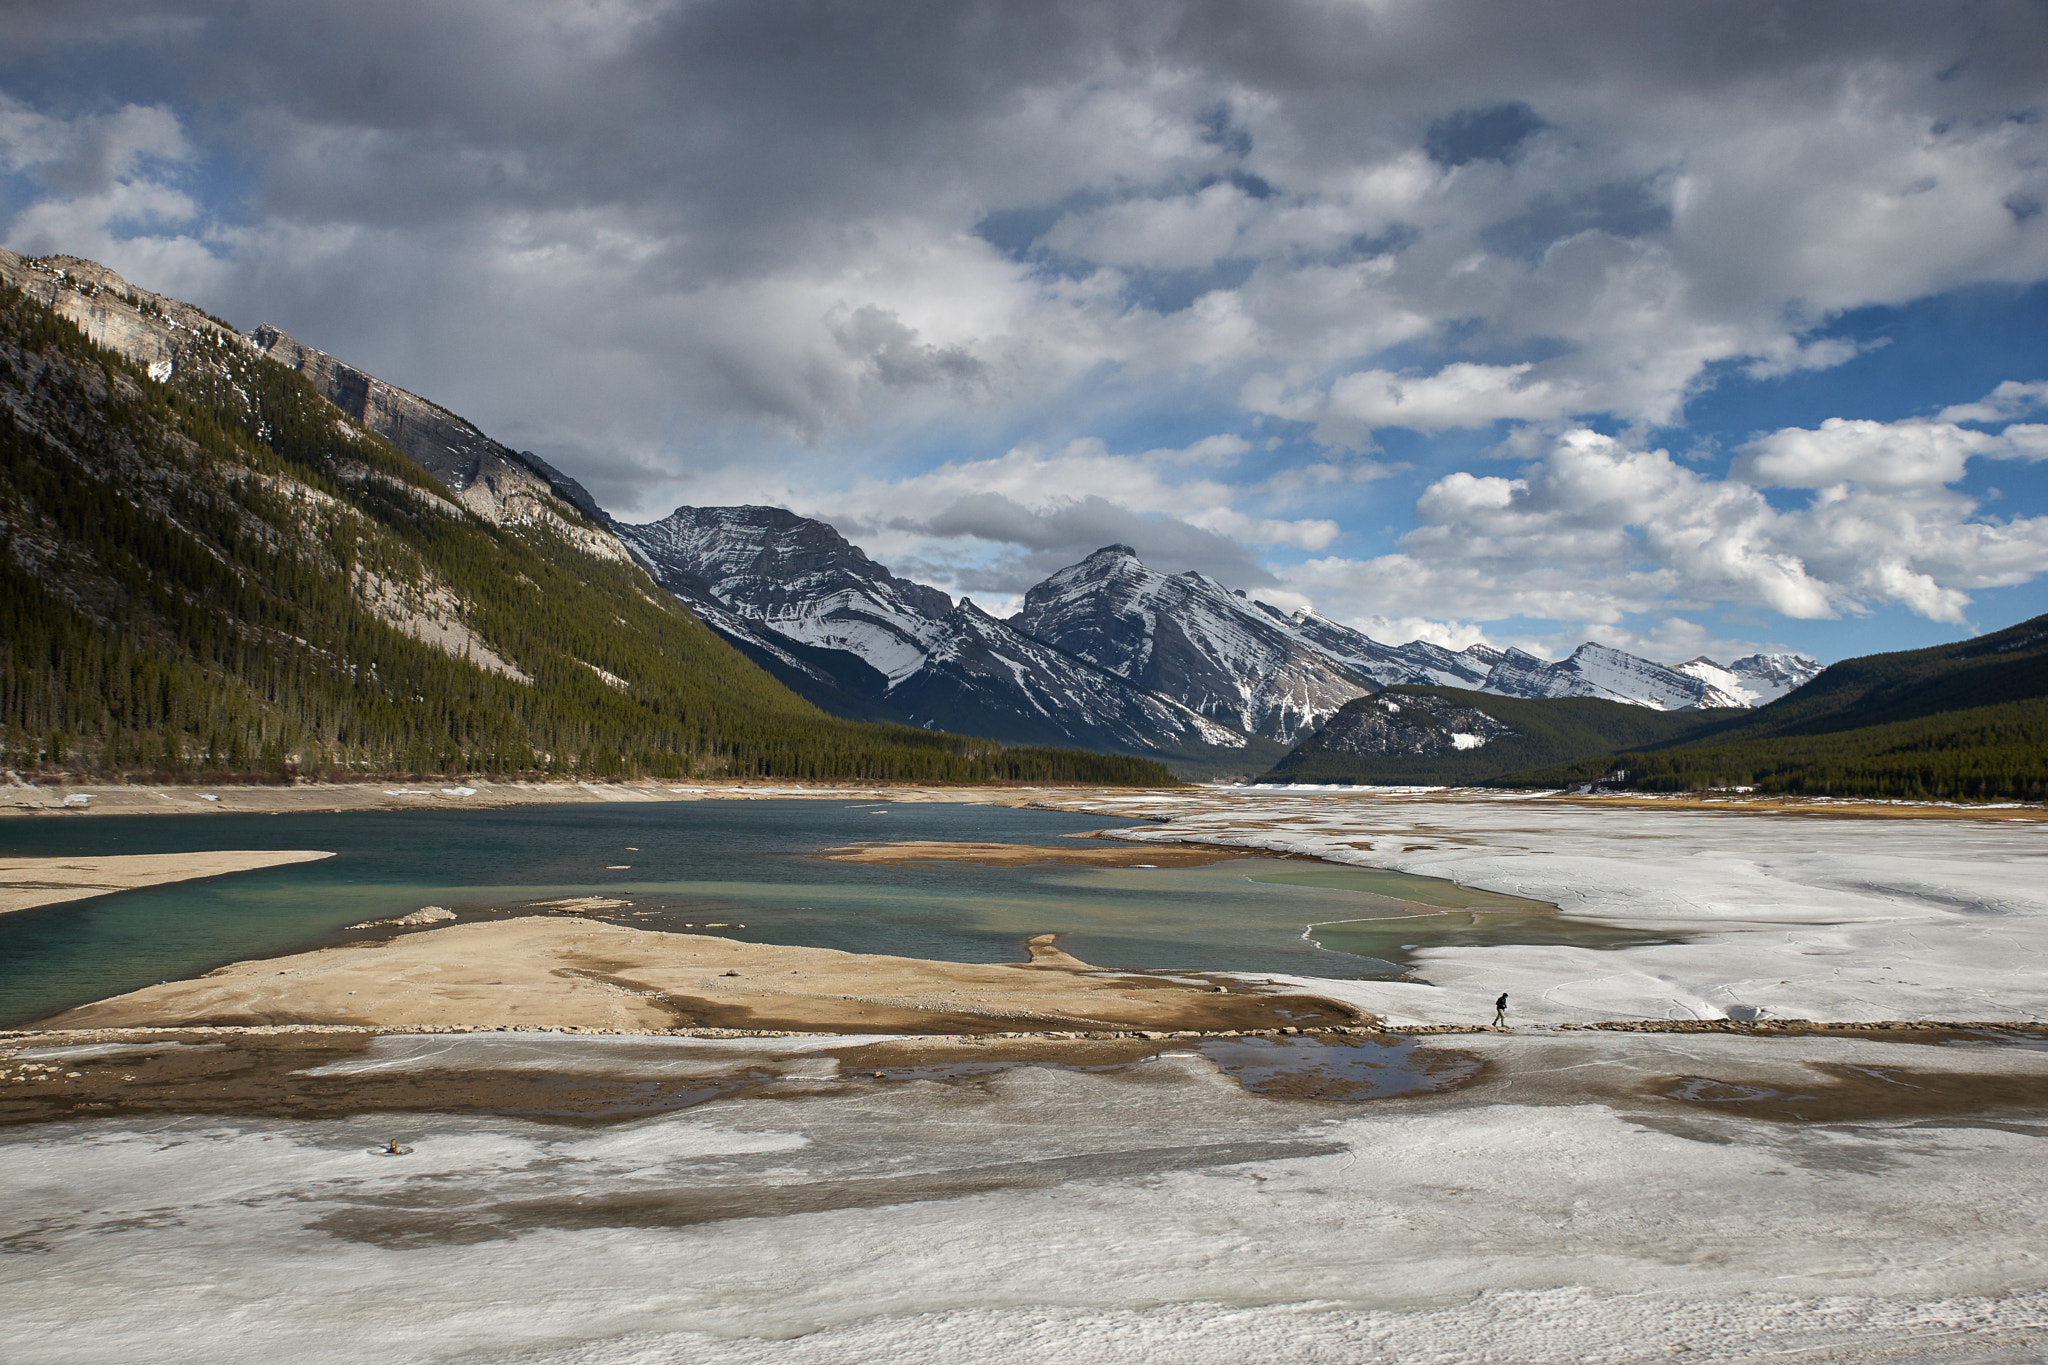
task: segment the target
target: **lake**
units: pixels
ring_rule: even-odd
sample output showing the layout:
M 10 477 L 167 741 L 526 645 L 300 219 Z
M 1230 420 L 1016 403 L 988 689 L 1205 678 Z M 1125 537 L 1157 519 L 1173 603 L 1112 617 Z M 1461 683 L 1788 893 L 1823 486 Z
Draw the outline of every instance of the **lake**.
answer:
M 94 898 L 0 916 L 0 1025 L 18 1025 L 78 1004 L 242 960 L 384 935 L 347 926 L 440 904 L 466 921 L 537 912 L 536 902 L 600 893 L 628 904 L 592 917 L 648 929 L 699 929 L 745 940 L 967 962 L 1023 962 L 1025 937 L 1052 931 L 1073 955 L 1102 967 L 1279 973 L 1334 978 L 1389 978 L 1406 974 L 1416 949 L 1452 944 L 1566 943 L 1607 948 L 1668 940 L 1568 919 L 1539 904 L 1403 874 L 1259 856 L 1188 869 L 850 864 L 820 857 L 821 850 L 858 841 L 910 840 L 1111 846 L 1062 836 L 1146 824 L 1138 820 L 990 806 L 759 799 L 320 814 L 40 818 L 0 821 L 0 853 L 15 856 L 77 856 L 241 849 L 332 850 L 329 860 Z

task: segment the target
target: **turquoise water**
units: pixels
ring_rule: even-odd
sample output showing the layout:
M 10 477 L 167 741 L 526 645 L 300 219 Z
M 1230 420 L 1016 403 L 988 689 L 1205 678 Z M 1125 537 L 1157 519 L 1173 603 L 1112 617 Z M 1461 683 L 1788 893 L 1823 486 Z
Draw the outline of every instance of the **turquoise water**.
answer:
M 1045 844 L 1070 834 L 1145 822 L 1002 807 L 751 800 L 329 814 L 55 818 L 0 821 L 0 855 L 71 856 L 241 849 L 320 849 L 338 855 L 323 861 L 117 894 L 0 916 L 0 1024 L 20 1024 L 74 1005 L 236 961 L 380 935 L 345 926 L 441 904 L 468 920 L 534 912 L 534 902 L 600 893 L 629 903 L 597 917 L 647 929 L 741 923 L 711 932 L 757 941 L 970 962 L 1022 962 L 1024 937 L 1053 931 L 1074 955 L 1101 966 L 1288 973 L 1346 978 L 1399 976 L 1413 948 L 1443 942 L 1577 942 L 1599 947 L 1649 941 L 1646 936 L 1579 925 L 1524 903 L 1430 879 L 1261 858 L 1183 869 L 848 864 L 819 857 L 820 850 L 852 842 L 900 839 Z

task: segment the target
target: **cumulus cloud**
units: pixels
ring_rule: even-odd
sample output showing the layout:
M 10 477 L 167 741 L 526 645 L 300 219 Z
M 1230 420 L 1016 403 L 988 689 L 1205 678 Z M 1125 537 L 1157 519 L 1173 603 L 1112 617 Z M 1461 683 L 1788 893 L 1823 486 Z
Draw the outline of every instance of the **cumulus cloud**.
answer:
M 14 105 L 39 118 L 157 118 L 156 156 L 185 137 L 244 170 L 214 246 L 232 260 L 202 303 L 282 325 L 620 486 L 754 426 L 823 450 L 847 431 L 912 430 L 965 404 L 997 415 L 1042 411 L 1081 384 L 1150 402 L 1154 376 L 1190 375 L 1350 446 L 1378 423 L 1430 430 L 1596 412 L 1665 423 L 1714 363 L 1747 362 L 1760 374 L 1841 363 L 1849 349 L 1809 333 L 1830 311 L 2048 273 L 2048 217 L 2011 208 L 2048 198 L 2037 68 L 2048 20 L 2025 4 L 1659 7 L 1593 0 L 1535 11 L 1464 0 L 1173 2 L 1155 5 L 628 0 L 568 8 L 538 0 L 417 6 L 393 0 L 87 5 L 10 5 L 0 79 L 60 71 L 72 110 Z M 47 177 L 8 228 L 12 245 L 94 250 L 141 277 L 191 204 L 98 204 L 83 174 Z
M 1936 420 L 1949 423 L 1960 422 L 1993 423 L 2007 421 L 2048 408 L 2048 381 L 2021 382 L 2008 380 L 2001 383 L 1992 392 L 1976 402 L 1949 406 L 1941 411 Z
M 2036 460 L 2048 457 L 2048 425 L 2013 424 L 1997 435 L 1965 428 L 1948 421 L 1883 423 L 1869 420 L 1829 418 L 1817 429 L 1788 428 L 1762 437 L 1745 446 L 1732 471 L 1736 478 L 1762 486 L 1816 489 L 1849 482 L 1864 490 L 1905 490 L 1937 487 L 1960 480 L 1970 457 Z M 1991 401 L 1970 406 L 1989 410 Z
M 62 117 L 46 114 L 0 90 L 0 167 L 40 191 L 4 225 L 9 246 L 30 254 L 70 254 L 103 260 L 119 256 L 142 284 L 163 291 L 205 292 L 219 285 L 223 273 L 212 249 L 226 239 L 187 184 L 196 151 L 175 111 L 163 104 L 125 104 L 109 110 Z
M 1310 393 L 1286 393 L 1269 378 L 1255 379 L 1246 386 L 1244 400 L 1247 408 L 1316 424 L 1318 439 L 1330 445 L 1353 446 L 1375 428 L 1402 427 L 1429 434 L 1449 428 L 1485 427 L 1501 419 L 1544 421 L 1563 417 L 1586 406 L 1586 394 L 1572 383 L 1535 377 L 1533 363 L 1500 366 L 1463 363 L 1450 364 L 1433 374 L 1405 376 L 1382 370 L 1356 371 Z
M 2037 458 L 2044 385 L 2019 382 L 1915 424 L 1842 419 L 1759 439 L 1728 479 L 1574 425 L 1665 426 L 1719 373 L 1765 379 L 1844 364 L 1857 346 L 1826 331 L 1841 311 L 2048 277 L 2048 136 L 2039 66 L 2048 13 L 2024 0 L 1787 6 L 1774 0 L 1683 6 L 1580 0 L 1534 8 L 1471 0 L 1180 0 L 1120 7 L 1079 0 L 597 0 L 460 0 L 425 7 L 400 0 L 16 0 L 0 19 L 0 219 L 11 248 L 82 253 L 248 325 L 266 320 L 543 453 L 629 516 L 679 501 L 775 502 L 835 520 L 883 560 L 999 596 L 1113 538 L 1163 561 L 1445 640 L 1516 613 L 1603 626 L 1729 601 L 1808 619 L 1888 601 L 1956 621 L 1974 590 L 2038 572 L 2037 520 L 1991 521 L 1952 485 L 1971 460 Z M 1529 461 L 1515 478 L 1434 468 L 1396 554 L 1343 558 L 1334 498 L 1395 469 L 1355 458 L 1382 430 L 1465 431 L 1528 423 L 1504 451 Z M 1221 444 L 1124 455 L 1092 434 L 1134 431 L 1198 394 Z M 1284 459 L 1249 446 L 1275 429 L 1294 438 Z
M 1738 477 L 1721 479 L 1684 467 L 1663 450 L 1644 450 L 1586 428 L 1565 432 L 1515 477 L 1456 472 L 1431 483 L 1417 503 L 1418 528 L 1403 537 L 1398 553 L 1362 560 L 1318 557 L 1283 575 L 1288 586 L 1357 621 L 1398 618 L 1499 620 L 1516 616 L 1572 622 L 1614 641 L 1625 618 L 1729 604 L 1764 608 L 1794 619 L 1816 619 L 1896 604 L 1934 621 L 1961 623 L 1974 590 L 2024 583 L 2048 569 L 2048 517 L 1984 518 L 1973 499 L 1953 489 L 1970 458 L 2048 459 L 2048 427 L 2013 425 L 1998 437 L 1944 423 L 1831 420 L 1817 430 L 1785 429 L 1753 441 L 1736 466 Z M 1807 505 L 1781 510 L 1765 498 L 1761 486 L 1813 490 Z M 1667 624 L 1662 633 L 1674 641 L 1685 633 Z
M 1173 572 L 1196 568 L 1236 587 L 1276 583 L 1249 547 L 1325 548 L 1340 528 L 1328 518 L 1259 517 L 1240 510 L 1244 489 L 1223 479 L 1251 448 L 1240 436 L 1219 435 L 1179 448 L 1115 454 L 1097 439 L 1078 440 L 1054 451 L 1020 446 L 992 459 L 947 462 L 925 472 L 897 478 L 865 477 L 839 489 L 786 486 L 776 501 L 829 522 L 883 561 L 950 590 L 1012 596 L 1105 544 L 1128 543 L 1149 563 Z M 1366 464 L 1358 471 L 1318 465 L 1321 481 L 1369 477 L 1376 467 Z

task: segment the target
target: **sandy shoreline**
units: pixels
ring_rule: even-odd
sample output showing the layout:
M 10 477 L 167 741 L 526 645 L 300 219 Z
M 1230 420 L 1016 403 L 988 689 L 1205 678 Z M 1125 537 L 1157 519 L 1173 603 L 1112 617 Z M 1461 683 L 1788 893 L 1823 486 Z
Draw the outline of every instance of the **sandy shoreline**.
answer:
M 1475 800 L 1508 800 L 1596 807 L 1838 819 L 2048 821 L 2048 805 L 1971 805 L 1743 795 L 1573 795 L 1562 791 L 1508 794 L 1484 789 L 1318 788 L 1100 788 L 1065 786 L 943 786 L 769 781 L 500 781 L 470 777 L 403 783 L 298 783 L 274 786 L 57 783 L 0 787 L 0 820 L 11 816 L 325 812 L 407 809 L 452 809 L 547 804 L 623 804 L 699 800 L 798 799 L 1031 806 L 1116 814 L 1115 804 L 1154 793 L 1293 798 L 1309 804 L 1346 806 L 1387 800 L 1457 803 Z
M 416 782 L 348 783 L 303 782 L 286 785 L 57 784 L 0 786 L 0 818 L 19 817 L 252 813 L 336 813 L 364 810 L 495 808 L 526 805 L 596 805 L 708 800 L 808 799 L 1025 806 L 1055 794 L 1091 793 L 1093 788 L 782 783 L 768 781 L 679 783 L 663 781 L 513 782 L 470 777 L 455 783 L 443 778 Z
M 654 932 L 564 916 L 535 916 L 422 931 L 383 940 L 228 965 L 198 979 L 166 983 L 74 1008 L 44 1022 L 54 1028 L 289 1023 L 414 1027 L 450 1025 L 660 1028 L 697 1026 L 880 1033 L 1259 1029 L 1364 1022 L 1369 1016 L 1310 992 L 1254 993 L 1240 983 L 1224 989 L 1203 976 L 1098 971 L 1059 951 L 1045 935 L 1029 943 L 1030 962 L 1019 964 L 967 964 L 745 942 L 705 935 Z
M 330 858 L 330 852 L 296 850 L 292 851 L 223 851 L 164 854 L 37 858 L 0 856 L 0 914 L 129 890 Z

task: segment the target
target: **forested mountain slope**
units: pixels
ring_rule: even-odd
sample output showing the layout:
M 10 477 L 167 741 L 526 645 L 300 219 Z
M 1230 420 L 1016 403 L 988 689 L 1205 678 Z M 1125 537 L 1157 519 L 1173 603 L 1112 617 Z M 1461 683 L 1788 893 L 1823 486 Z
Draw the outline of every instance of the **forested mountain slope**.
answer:
M 1795 794 L 1907 798 L 2041 800 L 2048 795 L 2048 617 L 2040 617 L 1971 641 L 1842 661 L 1793 693 L 1678 742 L 1634 748 L 1608 760 L 1518 774 L 1513 785 L 1547 785 L 1598 780 L 1612 769 L 1623 770 L 1627 787 L 1663 791 L 1739 787 Z
M 724 643 L 626 558 L 594 554 L 541 520 L 494 523 L 459 503 L 426 470 L 334 406 L 304 376 L 266 357 L 226 326 L 100 273 L 57 272 L 55 280 L 111 320 L 99 334 L 134 343 L 120 351 L 97 345 L 46 300 L 0 286 L 0 752 L 16 771 L 219 773 L 770 774 L 821 778 L 1167 780 L 1154 765 L 842 721 L 819 713 Z M 557 501 L 547 518 L 587 525 L 579 509 Z
M 1677 739 L 1746 712 L 1723 710 L 1668 711 L 1593 697 L 1516 698 L 1447 687 L 1399 686 L 1349 702 L 1259 781 L 1263 783 L 1344 783 L 1374 785 L 1472 785 L 1536 766 L 1564 764 L 1628 747 Z

